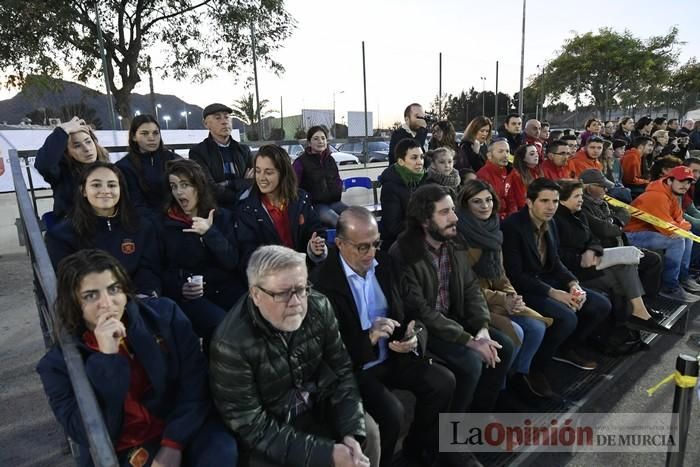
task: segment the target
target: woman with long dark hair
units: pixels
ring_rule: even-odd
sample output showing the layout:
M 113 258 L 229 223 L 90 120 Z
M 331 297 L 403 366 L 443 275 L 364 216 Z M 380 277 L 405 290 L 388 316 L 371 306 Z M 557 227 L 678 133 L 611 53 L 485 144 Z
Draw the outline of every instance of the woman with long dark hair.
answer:
M 171 160 L 180 159 L 178 155 L 164 148 L 159 122 L 152 116 L 147 114 L 143 114 L 135 117 L 132 121 L 129 131 L 129 153 L 116 164 L 122 171 L 126 179 L 131 201 L 140 214 L 146 215 L 155 221 L 159 220 L 167 198 L 167 181 L 165 175 L 165 164 Z
M 119 260 L 128 274 L 132 277 L 138 293 L 144 295 L 158 295 L 161 291 L 160 268 L 160 251 L 154 226 L 146 219 L 137 217 L 130 203 L 123 175 L 114 164 L 99 161 L 82 170 L 74 203 L 75 207 L 69 218 L 62 221 L 47 232 L 46 243 L 49 254 L 55 269 L 63 258 L 82 249 L 97 248 L 106 251 Z
M 457 202 L 458 232 L 468 249 L 468 254 L 472 268 L 478 279 L 490 311 L 492 325 L 509 336 L 519 348 L 511 366 L 512 376 L 508 384 L 515 393 L 527 402 L 531 402 L 542 395 L 532 390 L 528 377 L 532 360 L 544 337 L 546 328 L 554 320 L 545 317 L 528 307 L 517 293 L 506 276 L 502 260 L 502 246 L 503 236 L 500 230 L 498 197 L 491 185 L 483 180 L 473 180 L 465 183 Z
M 277 145 L 263 145 L 254 158 L 255 182 L 248 196 L 240 201 L 236 215 L 239 244 L 241 251 L 241 267 L 244 272 L 251 255 L 258 246 L 270 244 L 282 245 L 306 254 L 313 263 L 324 261 L 328 253 L 324 238 L 325 230 L 308 194 L 297 187 L 296 177 L 287 152 Z
M 327 143 L 328 132 L 323 126 L 312 126 L 307 133 L 307 146 L 303 154 L 296 159 L 293 164 L 299 187 L 309 194 L 322 222 L 334 228 L 337 223 L 339 215 L 348 207 L 341 200 L 343 184 L 340 178 L 337 165 L 331 153 Z
M 510 174 L 511 189 L 509 193 L 518 210 L 522 208 L 526 205 L 526 198 L 527 188 L 535 179 L 543 177 L 542 165 L 539 162 L 539 157 L 536 146 L 532 145 L 522 145 L 515 151 L 513 161 L 513 169 Z
M 72 209 L 75 195 L 78 190 L 78 181 L 83 169 L 96 161 L 109 162 L 109 156 L 107 152 L 98 142 L 97 138 L 91 128 L 82 120 L 74 116 L 71 120 L 56 127 L 46 139 L 42 147 L 38 150 L 35 162 L 35 167 L 52 189 L 54 202 L 53 211 L 54 219 L 59 220 L 65 218 Z
M 164 267 L 163 284 L 164 294 L 178 302 L 192 323 L 196 333 L 204 339 L 205 351 L 214 330 L 245 290 L 245 283 L 239 274 L 239 252 L 235 233 L 233 215 L 229 210 L 217 207 L 213 192 L 200 165 L 194 161 L 182 159 L 166 163 L 166 174 L 170 188 L 166 212 L 162 224 L 162 237 L 164 249 Z
M 468 125 L 465 130 L 457 152 L 457 156 L 455 160 L 455 168 L 457 168 L 464 181 L 464 170 L 470 168 L 476 172 L 484 166 L 486 162 L 488 145 L 491 140 L 492 128 L 492 122 L 486 117 L 480 116 L 473 119 Z
M 200 349 L 199 340 L 193 332 L 190 323 L 176 304 L 169 299 L 151 299 L 144 303 L 134 296 L 131 282 L 121 263 L 104 251 L 96 250 L 82 250 L 65 258 L 58 267 L 56 299 L 57 332 L 65 332 L 73 338 L 84 363 L 86 377 L 98 401 L 100 410 L 120 465 L 197 466 L 222 465 L 236 465 L 238 455 L 235 439 L 212 413 L 207 381 L 207 363 Z M 55 344 L 40 361 L 37 368 L 52 411 L 66 433 L 80 448 L 80 466 L 93 466 L 86 429 L 82 421 L 77 400 L 60 346 Z
M 432 150 L 445 147 L 456 152 L 458 148 L 456 141 L 456 133 L 453 124 L 447 120 L 441 120 L 432 125 L 432 133 L 429 145 L 429 150 Z

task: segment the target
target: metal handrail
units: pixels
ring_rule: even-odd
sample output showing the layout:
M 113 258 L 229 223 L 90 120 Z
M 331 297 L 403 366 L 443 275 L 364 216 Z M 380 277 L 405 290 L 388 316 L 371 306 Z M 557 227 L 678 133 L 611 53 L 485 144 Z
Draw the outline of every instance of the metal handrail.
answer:
M 57 293 L 56 276 L 43 239 L 35 210 L 22 174 L 22 165 L 16 148 L 8 151 L 22 228 L 25 236 L 27 250 L 32 262 L 39 315 L 45 343 L 50 345 L 50 339 L 58 338 L 58 344 L 61 348 L 89 444 L 92 459 L 97 466 L 119 466 L 117 458 L 92 387 L 87 379 L 83 360 L 76 346 L 75 339 L 64 331 L 54 332 L 55 314 L 54 305 Z M 45 303 L 39 302 L 45 299 Z

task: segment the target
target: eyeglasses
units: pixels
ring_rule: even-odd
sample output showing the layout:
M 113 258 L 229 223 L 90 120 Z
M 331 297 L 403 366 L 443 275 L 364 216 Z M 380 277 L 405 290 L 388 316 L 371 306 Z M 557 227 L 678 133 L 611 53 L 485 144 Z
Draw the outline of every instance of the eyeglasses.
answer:
M 382 244 L 382 240 L 377 240 L 371 243 L 356 243 L 346 239 L 342 237 L 339 237 L 341 240 L 350 244 L 357 250 L 359 254 L 364 255 L 369 252 L 370 248 L 374 248 L 376 251 L 380 248 Z
M 563 152 L 553 152 L 549 154 L 558 155 L 564 155 L 568 156 L 570 153 L 567 151 Z
M 298 288 L 289 289 L 285 291 L 277 292 L 272 292 L 258 285 L 256 287 L 266 294 L 270 296 L 275 303 L 288 303 L 291 299 L 294 294 L 299 299 L 306 298 L 309 294 L 312 286 L 312 282 L 308 282 L 304 287 Z

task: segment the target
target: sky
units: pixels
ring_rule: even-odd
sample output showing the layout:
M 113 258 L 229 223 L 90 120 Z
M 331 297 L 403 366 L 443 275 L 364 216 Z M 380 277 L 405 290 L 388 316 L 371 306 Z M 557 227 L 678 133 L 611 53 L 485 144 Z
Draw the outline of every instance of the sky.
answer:
M 368 110 L 374 113 L 374 126 L 386 127 L 401 119 L 404 107 L 415 100 L 427 108 L 438 92 L 439 79 L 438 56 L 442 52 L 443 93 L 456 94 L 473 86 L 478 91 L 495 89 L 495 61 L 499 60 L 499 91 L 514 95 L 519 85 L 522 15 L 522 0 L 497 0 L 485 1 L 463 0 L 286 0 L 287 9 L 298 22 L 292 36 L 273 55 L 287 70 L 280 78 L 265 68 L 258 68 L 260 99 L 269 99 L 271 109 L 279 112 L 282 97 L 284 115 L 300 114 L 301 109 L 332 109 L 335 95 L 337 122 L 348 111 L 363 111 L 362 41 L 365 41 Z M 700 3 L 696 0 L 668 0 L 664 2 L 645 0 L 602 1 L 592 0 L 527 0 L 524 72 L 526 78 L 537 73 L 537 67 L 554 58 L 566 38 L 604 27 L 611 27 L 620 32 L 626 29 L 641 38 L 666 34 L 673 25 L 678 26 L 680 40 L 686 43 L 682 48 L 681 63 L 693 56 L 700 58 Z M 155 92 L 174 95 L 202 107 L 213 102 L 231 104 L 246 92 L 243 85 L 249 70 L 241 70 L 237 84 L 234 75 L 224 73 L 203 84 L 162 80 L 155 76 Z M 148 94 L 148 83 L 145 75 L 134 92 Z M 87 83 L 104 92 L 103 82 Z M 0 99 L 6 99 L 15 93 L 2 90 Z

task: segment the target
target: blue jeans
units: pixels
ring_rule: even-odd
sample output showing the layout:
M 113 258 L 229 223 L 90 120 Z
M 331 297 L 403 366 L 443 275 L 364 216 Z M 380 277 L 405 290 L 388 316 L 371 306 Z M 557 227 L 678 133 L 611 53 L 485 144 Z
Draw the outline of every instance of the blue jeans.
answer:
M 511 315 L 510 318 L 515 331 L 521 341 L 521 345 L 514 358 L 511 368 L 516 373 L 528 374 L 532 360 L 540 346 L 545 335 L 546 325 L 543 321 L 533 318 L 515 315 Z
M 692 240 L 683 238 L 675 238 L 653 231 L 627 232 L 628 241 L 633 245 L 654 250 L 665 250 L 663 257 L 662 286 L 666 289 L 674 289 L 679 287 L 681 282 L 688 277 L 690 263 L 692 250 Z
M 340 201 L 329 204 L 314 204 L 314 208 L 317 210 L 320 219 L 323 224 L 330 226 L 334 228 L 336 227 L 339 216 L 347 207 L 343 202 Z

